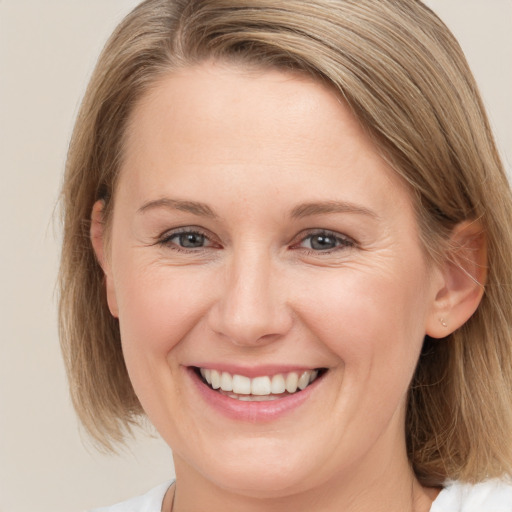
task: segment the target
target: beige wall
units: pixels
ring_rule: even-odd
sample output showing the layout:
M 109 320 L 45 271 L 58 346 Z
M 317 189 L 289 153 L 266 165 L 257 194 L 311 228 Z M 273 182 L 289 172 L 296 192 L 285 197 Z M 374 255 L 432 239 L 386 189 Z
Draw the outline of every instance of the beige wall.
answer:
M 70 132 L 79 101 L 99 50 L 120 17 L 136 4 L 136 0 L 0 0 L 0 321 L 0 512 L 76 512 L 95 505 L 107 504 L 138 493 L 172 476 L 170 452 L 160 440 L 139 436 L 121 456 L 103 456 L 85 445 L 69 403 L 57 339 L 53 291 L 58 255 L 58 239 L 51 221 Z M 512 169 L 512 0 L 429 0 L 429 4 L 441 15 L 460 39 L 479 82 L 495 128 L 502 154 Z

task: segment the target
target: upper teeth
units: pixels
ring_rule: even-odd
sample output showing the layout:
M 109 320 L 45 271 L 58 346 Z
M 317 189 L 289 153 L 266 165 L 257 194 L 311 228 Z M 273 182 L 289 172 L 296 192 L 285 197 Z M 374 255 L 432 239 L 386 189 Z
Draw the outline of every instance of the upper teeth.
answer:
M 255 395 L 264 396 L 262 395 L 279 394 L 286 392 L 293 393 L 298 389 L 303 390 L 318 377 L 318 370 L 307 370 L 300 373 L 296 372 L 290 372 L 286 374 L 279 374 L 272 376 L 260 376 L 252 379 L 245 376 L 236 374 L 232 376 L 229 372 L 200 368 L 200 373 L 210 386 L 214 389 L 220 389 L 227 392 L 232 392 L 236 394 Z

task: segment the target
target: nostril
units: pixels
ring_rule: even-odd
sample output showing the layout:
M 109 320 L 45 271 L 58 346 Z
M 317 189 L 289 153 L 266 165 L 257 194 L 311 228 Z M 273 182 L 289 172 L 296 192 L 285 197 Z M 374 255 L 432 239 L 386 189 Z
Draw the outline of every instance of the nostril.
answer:
M 269 265 L 268 261 L 261 261 L 268 256 L 255 255 L 249 251 L 244 251 L 243 255 L 239 254 L 229 271 L 230 275 L 222 288 L 217 291 L 217 299 L 210 309 L 208 315 L 208 322 L 210 329 L 219 336 L 237 346 L 259 346 L 276 341 L 290 331 L 293 324 L 292 313 L 281 295 L 283 291 L 279 287 L 279 277 Z

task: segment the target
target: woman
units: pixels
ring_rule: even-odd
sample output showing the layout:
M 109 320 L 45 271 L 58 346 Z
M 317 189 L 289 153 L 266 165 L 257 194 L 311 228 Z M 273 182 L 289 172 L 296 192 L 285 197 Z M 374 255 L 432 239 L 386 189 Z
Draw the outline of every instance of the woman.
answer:
M 512 510 L 510 430 L 512 425 L 511 320 L 511 195 L 474 82 L 454 37 L 430 10 L 417 1 L 271 0 L 146 0 L 120 24 L 102 54 L 82 106 L 71 143 L 63 198 L 65 230 L 61 275 L 61 333 L 75 407 L 92 436 L 109 448 L 146 414 L 173 451 L 177 480 L 111 510 L 237 510 L 413 511 Z

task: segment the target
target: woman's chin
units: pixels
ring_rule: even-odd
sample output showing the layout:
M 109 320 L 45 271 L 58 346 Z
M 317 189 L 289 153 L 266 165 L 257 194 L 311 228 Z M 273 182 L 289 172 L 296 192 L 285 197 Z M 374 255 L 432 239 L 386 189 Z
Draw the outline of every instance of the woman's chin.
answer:
M 235 443 L 239 449 L 211 450 L 209 455 L 198 461 L 189 460 L 187 465 L 192 466 L 201 474 L 202 478 L 214 486 L 235 494 L 258 498 L 273 498 L 284 497 L 299 491 L 304 491 L 309 485 L 312 479 L 316 480 L 319 476 L 319 468 L 307 463 L 312 457 L 306 457 L 299 447 L 286 453 L 280 446 L 277 451 L 270 446 L 263 446 L 259 443 L 252 443 L 248 439 L 246 449 L 241 448 L 242 443 Z M 180 475 L 180 462 L 176 459 L 176 472 L 178 480 Z
M 215 467 L 213 474 L 205 475 L 214 485 L 227 491 L 234 494 L 261 499 L 281 498 L 306 490 L 308 479 L 305 471 L 295 467 L 291 470 L 292 466 L 285 468 L 273 468 L 269 466 L 258 466 L 256 467 L 246 467 L 242 470 L 227 468 Z

